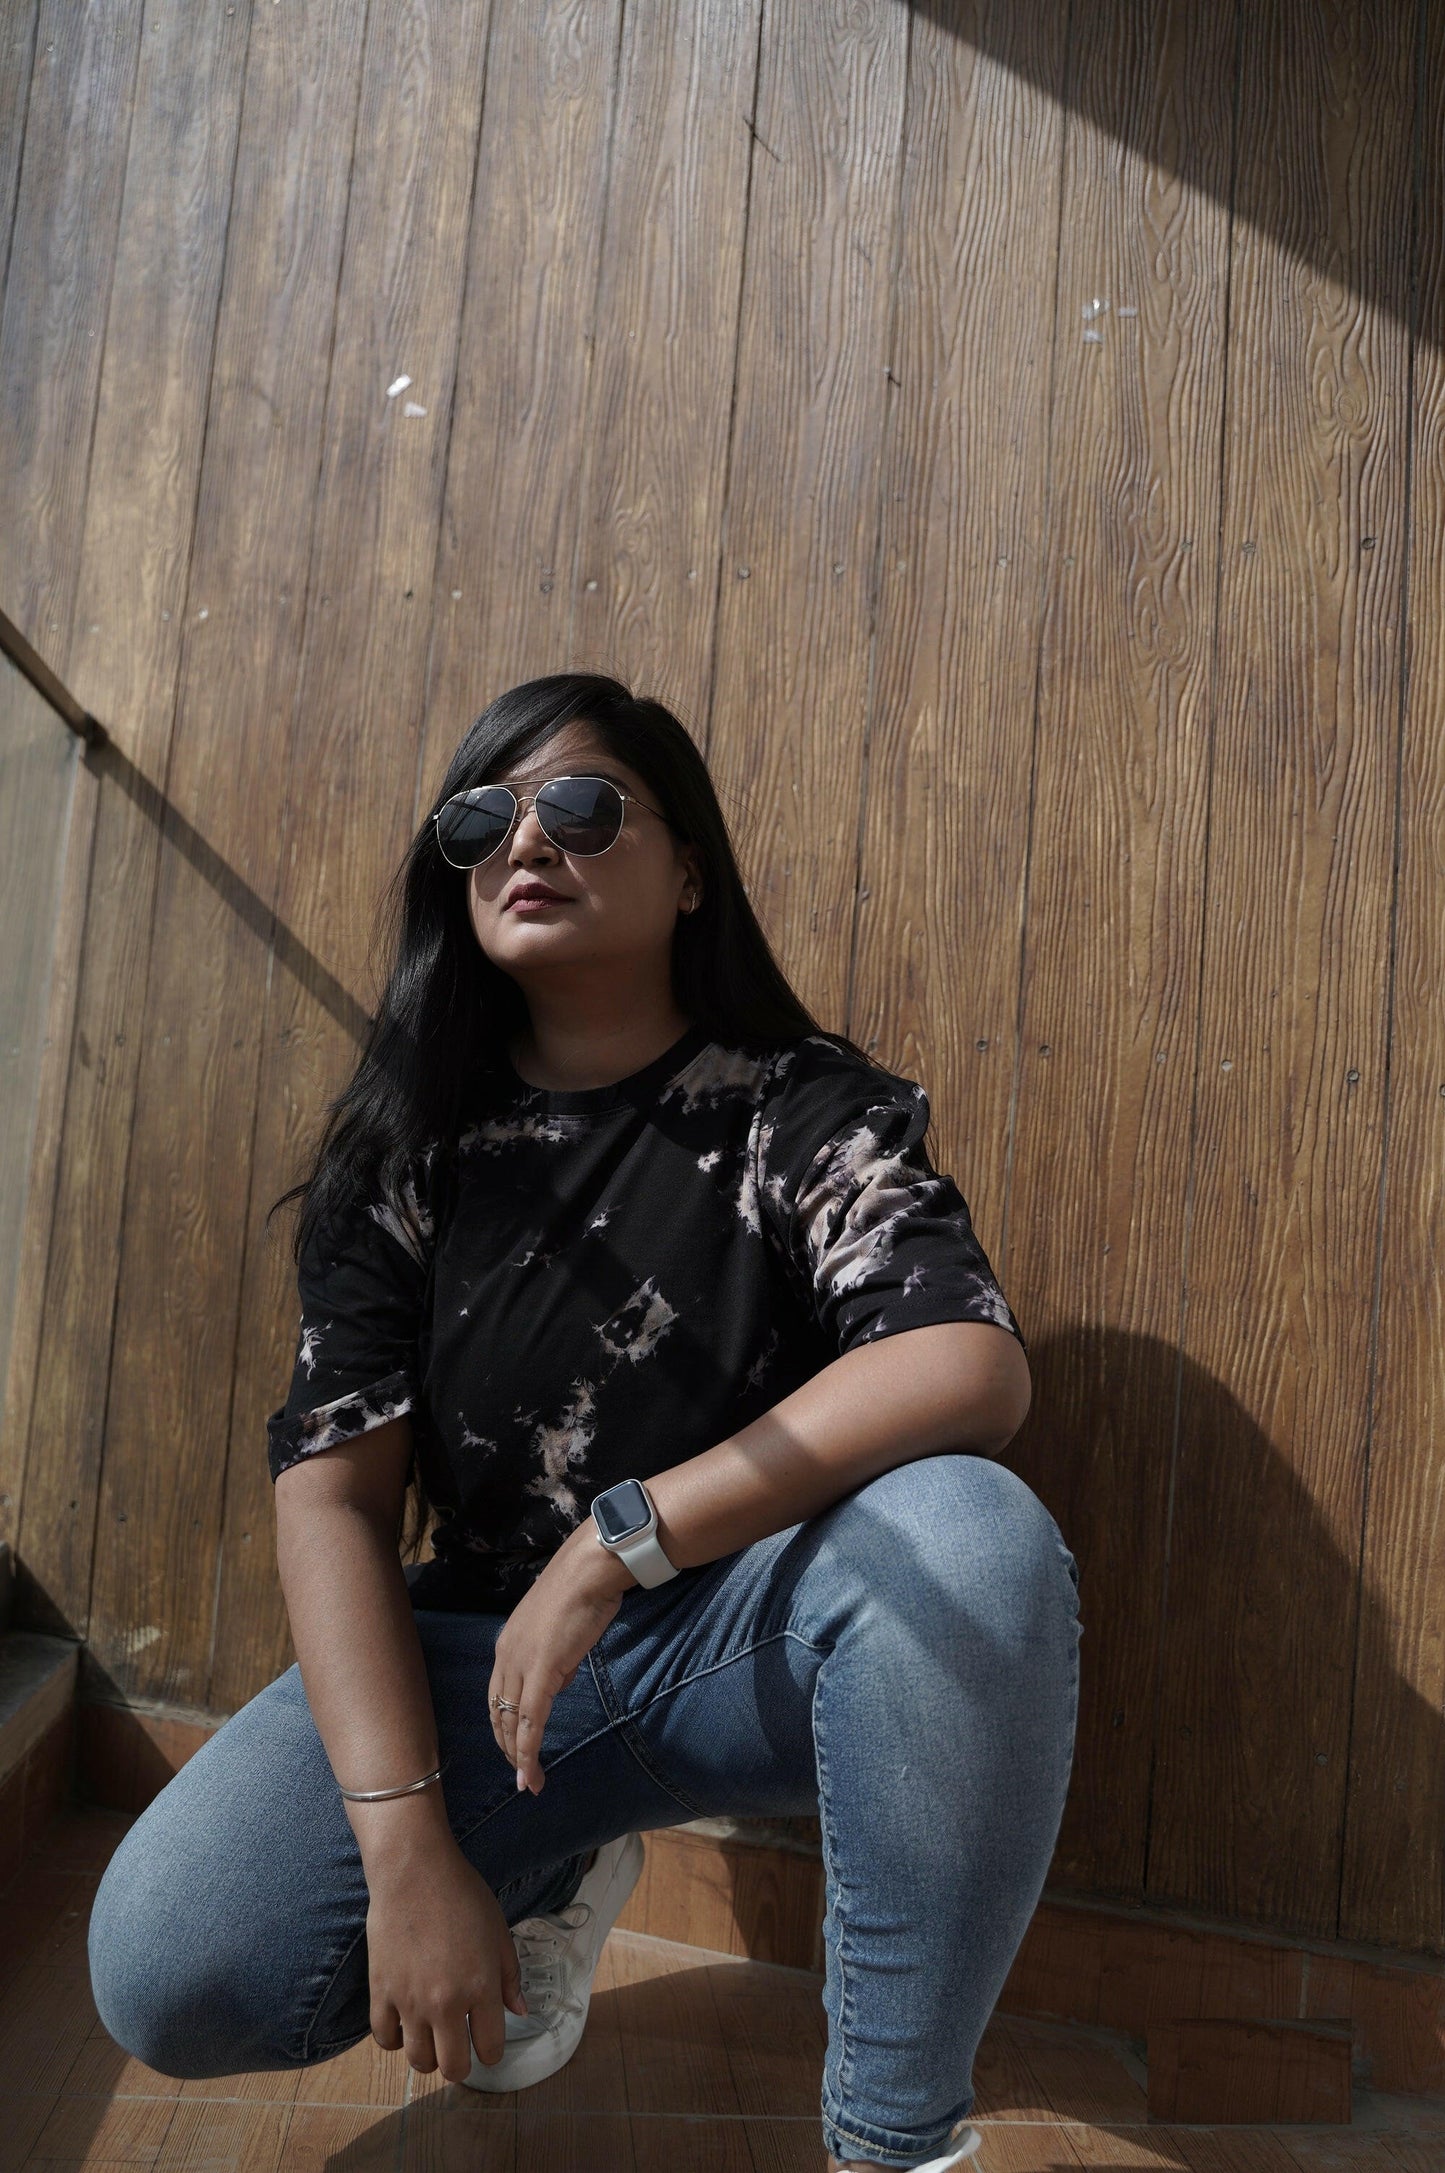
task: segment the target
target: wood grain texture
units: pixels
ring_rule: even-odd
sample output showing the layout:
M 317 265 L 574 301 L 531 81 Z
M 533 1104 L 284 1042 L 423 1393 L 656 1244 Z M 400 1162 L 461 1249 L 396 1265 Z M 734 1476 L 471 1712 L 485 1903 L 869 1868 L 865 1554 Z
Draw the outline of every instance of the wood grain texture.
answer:
M 1321 3 L 1291 16 L 1298 37 L 1284 70 L 1280 10 L 1244 11 L 1232 256 L 1210 817 L 1180 1405 L 1145 1883 L 1149 1897 L 1318 1934 L 1337 1929 L 1358 1581 L 1380 1172 L 1397 748 L 1408 358 L 1405 318 L 1414 74 L 1413 42 L 1391 35 L 1398 16 Z M 1305 225 L 1334 236 L 1336 270 L 1317 272 L 1302 243 Z M 1394 306 L 1365 307 L 1364 287 Z
M 576 555 L 580 518 L 580 419 L 587 413 L 590 344 L 601 255 L 616 85 L 620 0 L 526 0 L 497 12 L 490 44 L 444 510 L 440 536 L 425 728 L 413 819 L 425 819 L 452 754 L 477 714 L 509 685 L 570 666 L 572 611 L 568 574 Z
M 78 11 L 57 0 L 41 0 L 27 97 L 7 107 L 11 127 L 24 122 L 24 157 L 13 147 L 5 163 L 19 173 L 0 341 L 0 501 L 7 513 L 0 567 L 0 601 L 22 632 L 57 669 L 53 638 L 67 639 L 78 568 L 76 548 L 85 500 L 89 451 L 106 330 L 142 11 L 138 4 Z M 94 126 L 98 114 L 114 125 Z
M 987 7 L 959 4 L 916 20 L 910 48 L 895 321 L 890 352 L 875 642 L 848 1030 L 883 1063 L 928 1083 L 941 1165 L 955 1168 L 1000 1271 L 1027 830 L 1031 733 L 1043 593 L 1051 339 L 1061 171 L 1067 7 L 1007 13 L 1003 56 L 982 57 L 978 35 Z
M 17 0 L 0 16 L 0 295 L 4 292 L 9 266 L 28 103 L 34 66 L 36 38 L 40 13 L 40 0 Z
M 306 10 L 260 9 L 253 15 L 188 599 L 187 622 L 150 946 L 143 1039 L 130 1146 L 89 1629 L 92 1654 L 123 1691 L 201 1702 L 208 1670 L 259 1056 L 268 931 L 240 913 L 214 880 L 192 832 L 263 902 L 276 898 L 312 534 L 316 513 L 365 12 L 354 0 Z
M 1083 1661 L 1074 1780 L 1054 1876 L 1123 1895 L 1143 1892 L 1169 1513 L 1169 1443 L 1174 1420 L 1186 1195 L 1179 1155 L 1190 1121 L 1207 830 L 1210 671 L 1217 583 L 1218 483 L 1235 40 L 1230 10 L 1137 5 L 1098 18 L 1073 44 L 1054 334 L 1046 620 L 1041 645 L 1007 1238 L 1008 1275 L 1034 1348 L 1034 1411 L 1006 1458 L 1051 1506 L 1079 1559 L 1089 1660 Z
M 748 197 L 761 0 L 631 0 L 624 14 L 606 213 L 581 449 L 582 482 L 574 567 L 570 569 L 572 665 L 607 671 L 669 703 L 701 742 L 709 701 Z
M 1374 1394 L 1359 1601 L 1340 1917 L 1340 1934 L 1439 1952 L 1445 1923 L 1445 1872 L 1439 1841 L 1445 1772 L 1445 1565 L 1440 1524 L 1445 1471 L 1445 1019 L 1440 1000 L 1445 954 L 1445 646 L 1445 216 L 1438 157 L 1445 138 L 1445 16 L 1423 8 L 1416 140 L 1426 180 L 1418 199 L 1412 285 L 1416 305 L 1408 511 L 1408 642 L 1399 805 L 1399 875 L 1392 967 L 1387 1155 L 1384 1176 L 1378 1342 L 1370 1384 Z
M 489 17 L 486 10 L 392 1 L 370 7 L 309 573 L 307 612 L 289 779 L 276 786 L 286 825 L 276 911 L 294 939 L 289 960 L 277 956 L 254 990 L 261 1035 L 219 1586 L 207 1702 L 229 1711 L 288 1664 L 292 1653 L 275 1572 L 272 1486 L 264 1452 L 266 1416 L 284 1397 L 295 1350 L 296 1284 L 291 1248 L 294 1208 L 265 1228 L 266 1208 L 297 1178 L 300 1136 L 349 1075 L 357 1056 L 354 1033 L 306 962 L 320 960 L 369 1014 L 379 999 L 367 961 L 379 883 L 409 842 L 455 370 Z M 404 373 L 413 382 L 395 397 L 386 391 Z
M 718 786 L 741 815 L 737 856 L 759 916 L 800 996 L 825 1025 L 841 1026 L 845 1010 L 873 601 L 882 437 L 887 401 L 909 16 L 884 0 L 804 8 L 801 0 L 784 0 L 764 15 L 733 435 L 721 568 L 712 711 L 706 752 Z
M 85 1634 L 126 1200 L 127 1157 L 140 1061 L 166 781 L 187 618 L 187 596 L 246 53 L 246 22 L 216 9 L 199 28 L 183 16 L 162 17 L 141 44 L 79 560 L 77 616 L 67 673 L 74 692 L 105 721 L 113 746 L 81 766 L 72 818 L 71 858 L 88 857 L 73 1011 L 58 1099 L 63 1108 L 33 1402 L 21 1545 L 34 1617 Z
M 1349 2124 L 1351 2116 L 1351 2042 L 1348 2022 L 1263 2019 L 1243 2021 L 1197 2018 L 1159 2023 L 1148 2032 L 1149 2119 L 1194 2123 L 1301 2124 Z
M 56 1130 L 44 1105 L 56 1066 L 47 1063 L 46 1042 L 57 934 L 63 925 L 66 850 L 81 744 L 9 657 L 0 662 L 0 763 L 4 764 L 0 800 L 0 922 L 8 934 L 0 962 L 0 1389 L 10 1375 L 22 1271 L 29 1265 L 26 1241 L 36 1149 L 43 1165 L 45 1137 Z M 24 1443 L 15 1440 L 9 1455 L 0 1450 L 0 1512 L 7 1535 L 13 1538 Z M 34 1307 L 20 1321 L 21 1338 L 15 1371 L 22 1374 L 33 1353 Z M 35 1168 L 36 1185 L 44 1183 L 42 1168 Z
M 261 1422 L 285 1391 L 296 1309 L 285 1222 L 261 1223 L 352 1058 L 374 903 L 468 723 L 506 685 L 564 666 L 611 668 L 671 700 L 705 745 L 759 910 L 806 1002 L 930 1091 L 939 1164 L 956 1174 L 1031 1343 L 1036 1404 L 1009 1453 L 1079 1553 L 1086 1638 L 1074 1783 L 1053 1869 L 1067 1885 L 1325 1940 L 1339 1934 L 1445 1955 L 1438 1831 L 1445 1668 L 1438 1585 L 1442 901 L 1441 810 L 1444 29 L 1422 0 L 1002 9 L 986 0 L 748 0 L 531 0 L 511 9 L 335 0 L 318 9 L 70 10 L 39 0 L 3 32 L 27 79 L 0 92 L 0 210 L 10 255 L 0 334 L 0 600 L 118 741 L 79 769 L 0 1459 L 0 1529 L 18 1529 L 30 1617 L 83 1629 L 114 1691 L 225 1710 L 286 1661 Z
M 9 55 L 26 74 L 2 107 L 9 134 L 0 161 L 9 256 L 0 337 L 0 605 L 61 678 L 68 676 L 81 532 L 112 281 L 140 28 L 140 6 L 77 13 L 53 2 L 36 10 L 27 46 L 23 9 L 11 11 Z M 89 877 L 94 784 L 81 764 L 61 872 L 37 1126 L 32 1151 L 0 1445 L 0 1536 L 17 1534 L 42 1327 L 41 1303 L 59 1153 L 65 1081 Z

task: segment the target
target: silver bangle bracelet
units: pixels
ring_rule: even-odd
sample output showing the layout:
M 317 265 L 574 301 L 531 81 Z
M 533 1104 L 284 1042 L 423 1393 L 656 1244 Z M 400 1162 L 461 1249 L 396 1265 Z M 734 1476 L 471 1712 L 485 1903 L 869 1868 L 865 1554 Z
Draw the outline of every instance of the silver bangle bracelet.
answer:
M 348 1790 L 338 1784 L 340 1794 L 347 1800 L 372 1802 L 394 1798 L 421 1791 L 440 1779 L 443 1769 L 440 1764 L 436 1769 L 417 1780 L 398 1787 L 369 1791 Z

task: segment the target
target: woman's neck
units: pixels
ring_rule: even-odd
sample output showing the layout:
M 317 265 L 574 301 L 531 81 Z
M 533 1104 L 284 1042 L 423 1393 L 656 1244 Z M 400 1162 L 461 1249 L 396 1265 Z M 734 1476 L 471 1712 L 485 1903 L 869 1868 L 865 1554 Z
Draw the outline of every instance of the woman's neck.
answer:
M 637 1072 L 666 1052 L 688 1029 L 692 1021 L 674 1005 L 664 1014 L 595 1022 L 533 1021 L 508 1040 L 507 1051 L 510 1062 L 524 1081 L 543 1090 L 578 1091 L 610 1085 Z

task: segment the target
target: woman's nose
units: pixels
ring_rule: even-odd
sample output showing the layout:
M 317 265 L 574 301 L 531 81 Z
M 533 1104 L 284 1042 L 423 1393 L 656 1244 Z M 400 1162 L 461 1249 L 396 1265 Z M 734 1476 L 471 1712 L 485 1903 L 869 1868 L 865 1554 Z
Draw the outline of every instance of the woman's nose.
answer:
M 534 857 L 539 850 L 555 855 L 557 851 L 555 844 L 547 836 L 538 820 L 534 806 L 528 806 L 514 826 L 509 857 L 528 859 Z

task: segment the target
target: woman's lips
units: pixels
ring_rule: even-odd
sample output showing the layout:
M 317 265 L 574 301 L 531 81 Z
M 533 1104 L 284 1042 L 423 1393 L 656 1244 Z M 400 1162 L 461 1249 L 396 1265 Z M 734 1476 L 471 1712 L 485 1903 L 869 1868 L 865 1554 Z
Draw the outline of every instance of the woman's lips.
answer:
M 506 909 L 515 913 L 530 914 L 555 908 L 573 901 L 560 897 L 544 897 L 533 895 L 525 895 L 514 900 Z

